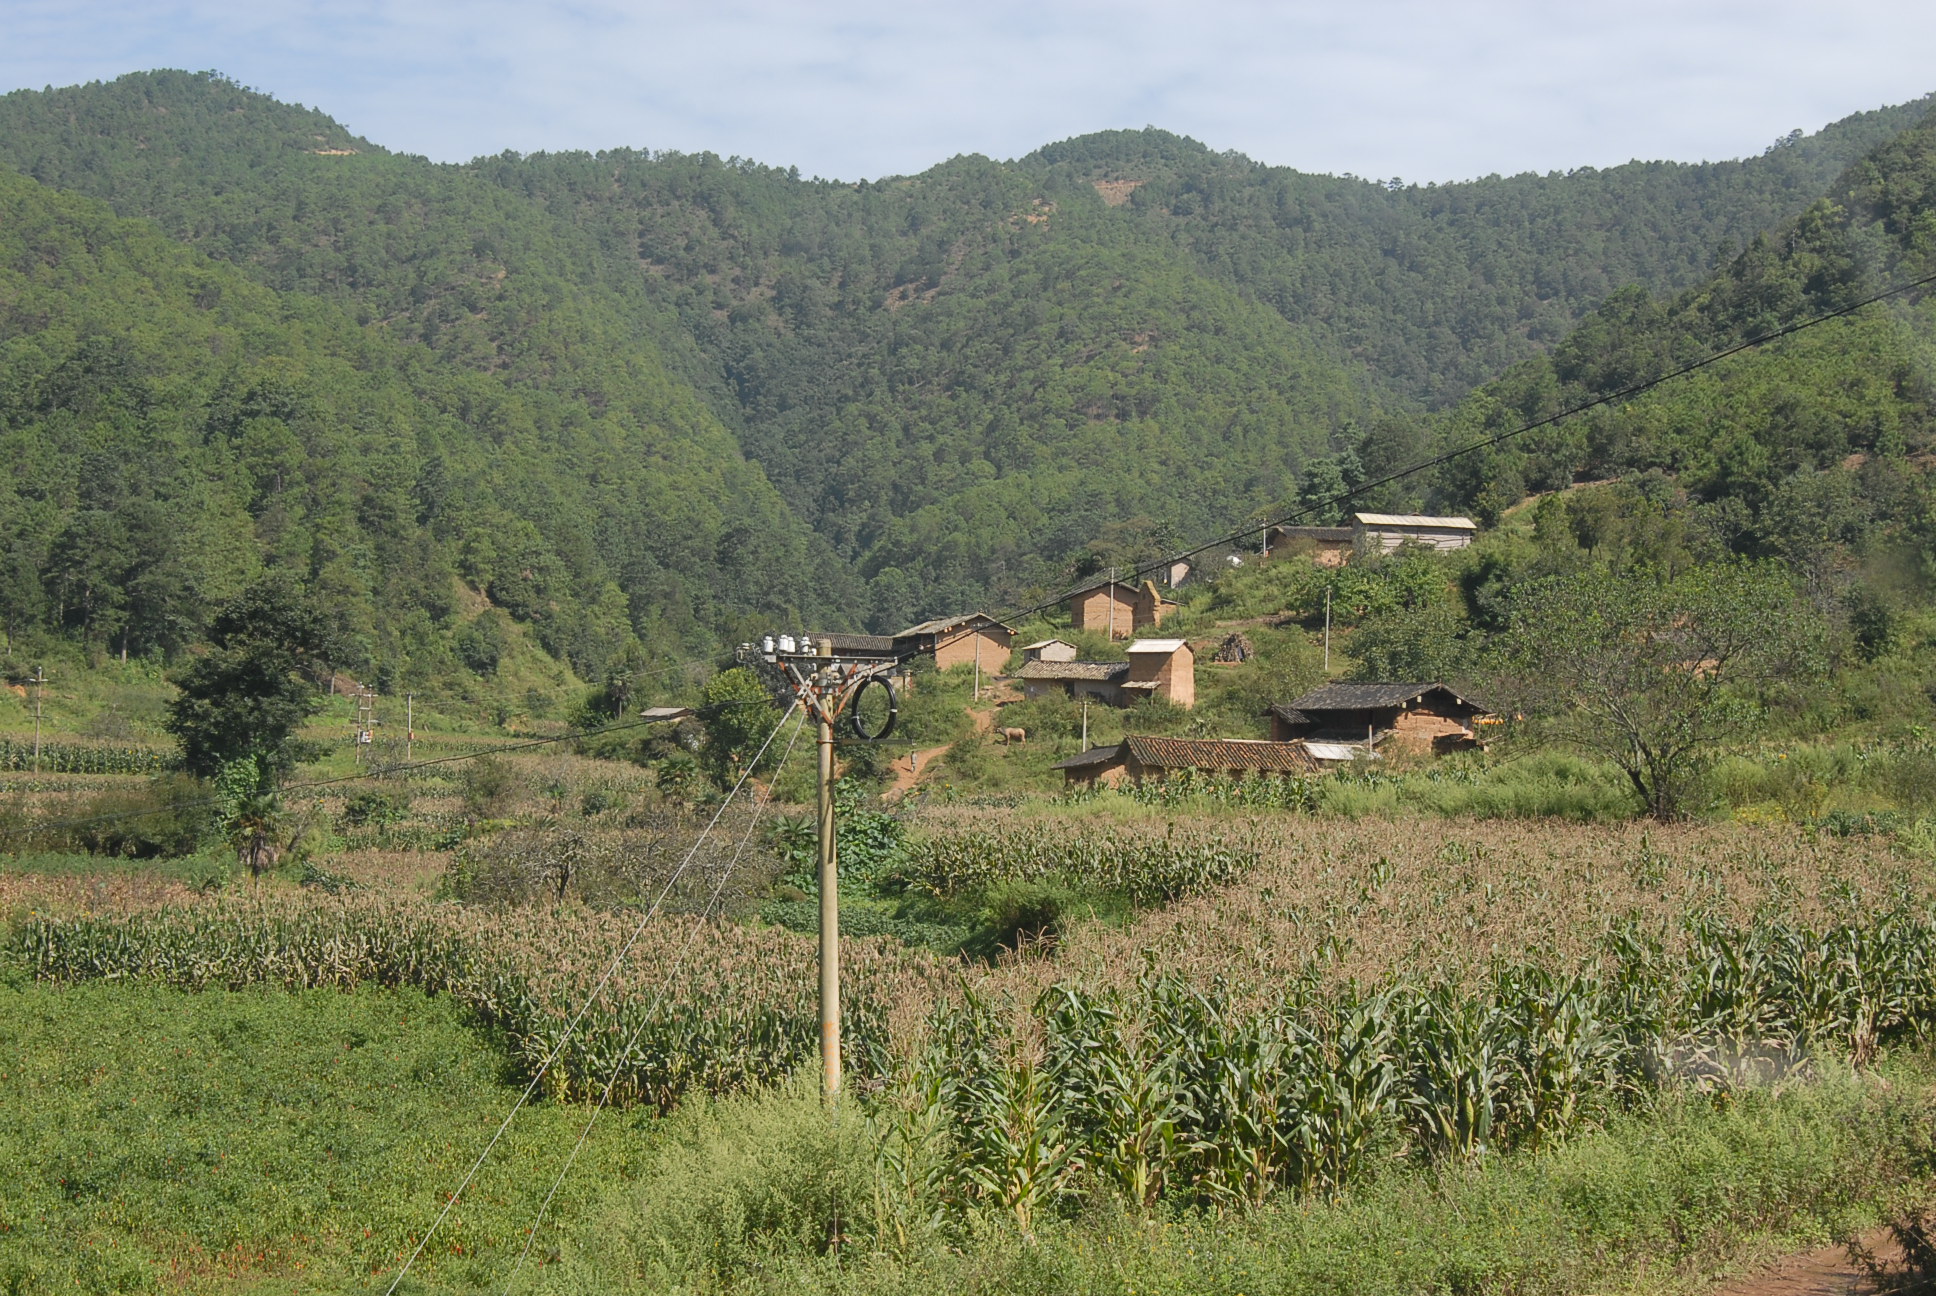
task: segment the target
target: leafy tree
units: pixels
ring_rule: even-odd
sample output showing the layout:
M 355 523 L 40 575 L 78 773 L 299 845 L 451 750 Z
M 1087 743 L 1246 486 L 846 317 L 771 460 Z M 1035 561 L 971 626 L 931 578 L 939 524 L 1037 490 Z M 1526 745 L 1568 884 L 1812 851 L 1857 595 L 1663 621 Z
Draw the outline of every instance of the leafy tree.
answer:
M 767 742 L 781 717 L 764 685 L 752 671 L 737 666 L 714 677 L 703 689 L 701 711 L 704 736 L 698 755 L 701 768 L 721 790 L 731 789 L 765 745 L 765 753 L 752 773 L 770 769 L 778 757 L 777 747 Z
M 178 739 L 185 769 L 210 778 L 231 762 L 253 760 L 265 778 L 278 778 L 307 753 L 294 734 L 302 722 L 322 708 L 317 679 L 324 670 L 333 643 L 325 619 L 285 578 L 271 577 L 258 583 L 223 607 L 210 628 L 211 651 L 194 661 L 176 680 L 181 694 L 171 702 L 165 726 Z
M 1599 755 L 1622 770 L 1646 812 L 1664 821 L 1685 815 L 1700 776 L 1718 755 L 1721 743 L 1745 730 L 1777 684 L 1816 669 L 1824 638 L 1821 620 L 1801 601 L 1788 575 L 1772 565 L 1718 564 L 1692 569 L 1669 580 L 1618 576 L 1600 567 L 1551 581 L 1526 596 L 1504 638 L 1493 690 L 1499 703 L 1525 715 L 1535 732 Z
M 279 852 L 277 840 L 284 830 L 285 816 L 271 768 L 252 754 L 224 763 L 215 776 L 222 832 L 252 876 L 258 876 L 274 863 Z

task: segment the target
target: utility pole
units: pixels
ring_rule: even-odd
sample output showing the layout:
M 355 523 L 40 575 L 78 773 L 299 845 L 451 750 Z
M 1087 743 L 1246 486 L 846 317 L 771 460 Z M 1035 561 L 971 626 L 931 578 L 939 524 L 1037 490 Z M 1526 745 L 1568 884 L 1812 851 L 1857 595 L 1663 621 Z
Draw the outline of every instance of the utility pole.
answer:
M 1088 737 L 1089 694 L 1085 692 L 1082 696 L 1081 703 L 1081 751 L 1087 751 L 1089 746 Z
M 412 758 L 412 749 L 414 737 L 414 693 L 406 693 L 406 743 L 405 764 L 411 763 Z
M 366 759 L 364 747 L 373 743 L 374 715 L 374 694 L 365 687 L 356 694 L 356 710 L 355 759 L 358 764 L 364 763 Z
M 981 673 L 980 669 L 981 639 L 978 631 L 975 640 L 974 667 L 974 699 L 978 702 L 980 695 L 980 685 Z
M 37 666 L 34 679 L 35 687 L 35 716 L 33 766 L 33 772 L 37 775 L 40 771 L 41 743 L 42 699 L 44 693 L 45 675 L 44 666 Z
M 1113 565 L 1110 569 L 1108 596 L 1108 608 L 1107 631 L 1108 639 L 1114 640 L 1114 626 L 1116 603 L 1116 569 Z
M 830 1103 L 837 1100 L 841 1083 L 841 1027 L 839 953 L 840 949 L 836 830 L 833 788 L 834 774 L 833 715 L 823 707 L 818 713 L 818 851 L 821 1054 L 823 1066 L 823 1094 Z M 818 642 L 816 656 L 821 659 L 832 659 L 833 641 L 824 637 Z
M 1324 672 L 1328 677 L 1330 656 L 1331 624 L 1331 601 L 1332 595 L 1331 586 L 1327 584 L 1325 590 L 1324 621 L 1324 657 L 1323 664 Z
M 831 1108 L 838 1100 L 842 1072 L 837 824 L 834 809 L 834 723 L 859 697 L 868 685 L 880 685 L 886 693 L 887 717 L 873 733 L 867 732 L 858 714 L 853 715 L 854 734 L 863 741 L 883 741 L 891 737 L 899 707 L 892 676 L 902 666 L 902 658 L 865 652 L 855 656 L 837 656 L 833 638 L 782 634 L 765 636 L 759 644 L 741 644 L 739 660 L 783 684 L 817 725 L 817 875 L 819 890 L 819 994 L 823 1095 Z M 911 748 L 911 769 L 917 762 Z

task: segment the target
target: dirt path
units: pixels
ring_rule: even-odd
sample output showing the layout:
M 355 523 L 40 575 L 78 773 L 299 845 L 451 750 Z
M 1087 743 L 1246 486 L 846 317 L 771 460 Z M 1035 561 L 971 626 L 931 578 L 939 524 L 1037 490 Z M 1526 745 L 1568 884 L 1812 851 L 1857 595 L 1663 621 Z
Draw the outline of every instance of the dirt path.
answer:
M 913 789 L 932 761 L 948 749 L 948 744 L 913 751 L 908 765 L 903 765 L 899 759 L 893 762 L 893 782 L 883 795 L 883 800 L 897 800 Z M 965 708 L 976 733 L 985 735 L 993 729 L 994 712 Z
M 1852 1262 L 1844 1246 L 1832 1245 L 1786 1258 L 1768 1270 L 1736 1281 L 1716 1290 L 1712 1296 L 1855 1296 L 1868 1290 L 1861 1270 Z M 1877 1229 L 1861 1236 L 1860 1242 L 1885 1260 L 1898 1260 L 1901 1255 L 1885 1229 Z
M 893 762 L 893 783 L 883 795 L 883 800 L 898 800 L 914 787 L 918 781 L 921 773 L 927 769 L 931 761 L 947 751 L 947 745 L 918 749 L 911 754 L 909 763 L 905 765 L 898 759 Z

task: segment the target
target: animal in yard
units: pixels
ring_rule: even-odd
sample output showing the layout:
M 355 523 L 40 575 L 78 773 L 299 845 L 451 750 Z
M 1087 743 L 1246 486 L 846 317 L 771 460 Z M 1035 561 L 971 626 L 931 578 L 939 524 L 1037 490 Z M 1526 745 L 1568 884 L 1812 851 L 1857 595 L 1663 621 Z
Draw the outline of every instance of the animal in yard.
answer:
M 995 733 L 998 741 L 1006 745 L 1020 745 L 1026 742 L 1026 729 L 1017 727 L 996 728 Z

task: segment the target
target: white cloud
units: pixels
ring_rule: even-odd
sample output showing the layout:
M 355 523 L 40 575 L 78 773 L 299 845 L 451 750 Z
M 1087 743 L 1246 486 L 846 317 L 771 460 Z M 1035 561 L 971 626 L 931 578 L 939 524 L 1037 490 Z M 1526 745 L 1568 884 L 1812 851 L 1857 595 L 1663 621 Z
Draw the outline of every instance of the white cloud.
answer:
M 149 67 L 219 68 L 247 84 L 321 108 L 379 143 L 448 160 L 495 152 L 633 145 L 736 154 L 844 179 L 916 171 L 962 151 L 1008 157 L 1086 130 L 1156 124 L 1275 164 L 1416 180 L 1618 163 L 1634 156 L 1696 159 L 1756 153 L 1778 134 L 1935 89 L 1936 8 L 1910 4 L 1630 0 L 1620 5 L 1402 0 L 1326 3 L 991 0 L 987 3 L 744 0 L 715 5 L 595 0 L 567 3 L 239 0 L 0 0 L 6 15 L 0 86 L 63 84 Z

